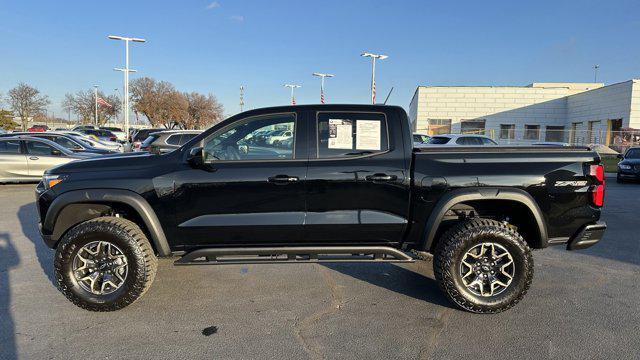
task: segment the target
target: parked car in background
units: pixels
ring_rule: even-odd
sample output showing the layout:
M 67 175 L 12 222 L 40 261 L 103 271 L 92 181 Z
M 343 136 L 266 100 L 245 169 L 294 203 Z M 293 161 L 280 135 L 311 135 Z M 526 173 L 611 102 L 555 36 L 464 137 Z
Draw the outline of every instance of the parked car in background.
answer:
M 54 142 L 73 152 L 80 153 L 92 153 L 101 155 L 119 152 L 117 149 L 112 149 L 98 148 L 93 146 L 88 142 L 77 138 L 68 134 L 57 132 L 29 133 L 21 132 L 23 133 L 16 133 L 0 135 L 0 137 L 15 136 L 29 136 L 49 140 Z
M 465 134 L 445 134 L 431 137 L 425 146 L 439 145 L 456 146 L 493 146 L 498 145 L 495 141 L 488 137 L 483 135 Z
M 116 141 L 120 142 L 122 143 L 127 141 L 127 136 L 123 130 L 119 128 L 115 127 L 100 127 L 100 129 L 109 131 L 115 135 L 116 137 Z
M 147 151 L 158 154 L 170 152 L 178 148 L 202 132 L 201 130 L 168 130 L 164 131 L 156 132 L 150 134 L 147 138 L 140 146 L 140 151 Z
M 269 134 L 265 142 L 269 145 L 273 145 L 278 146 L 279 143 L 290 138 L 292 138 L 293 134 L 293 130 L 275 130 L 275 131 Z
M 132 150 L 135 151 L 140 151 L 140 147 L 141 145 L 147 138 L 151 133 L 162 131 L 167 129 L 140 129 L 132 135 Z
M 417 133 L 415 133 L 411 136 L 413 136 L 413 142 L 414 146 L 418 146 L 423 145 L 427 143 L 431 137 L 425 134 Z
M 50 129 L 45 125 L 34 125 L 27 129 L 27 132 L 44 132 Z
M 115 134 L 108 130 L 98 129 L 79 129 L 78 131 L 84 134 L 95 137 L 97 140 L 108 141 L 116 142 L 117 138 Z
M 624 180 L 636 180 L 640 179 L 640 147 L 632 147 L 627 150 L 624 155 L 622 154 L 618 154 L 618 158 L 621 160 L 618 164 L 617 175 L 617 182 L 620 183 L 624 182 Z
M 95 154 L 85 154 L 75 153 L 51 141 L 41 138 L 26 136 L 17 136 L 15 137 L 6 137 L 0 138 L 0 183 L 13 182 L 36 182 L 40 181 L 45 170 L 79 159 L 84 159 L 95 156 Z
M 81 124 L 83 125 L 78 125 L 72 128 L 71 130 L 73 131 L 77 131 L 85 129 L 96 129 L 96 127 L 95 125 L 85 124 Z

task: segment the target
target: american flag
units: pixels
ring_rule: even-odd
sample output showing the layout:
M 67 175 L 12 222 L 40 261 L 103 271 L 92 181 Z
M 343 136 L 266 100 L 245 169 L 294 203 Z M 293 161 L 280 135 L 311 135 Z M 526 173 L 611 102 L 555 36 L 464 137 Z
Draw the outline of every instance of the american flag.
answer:
M 325 102 L 325 101 L 324 93 L 321 88 L 321 104 L 324 104 Z
M 296 101 L 295 98 L 292 97 L 292 105 L 296 105 Z
M 112 105 L 107 102 L 107 101 L 100 97 L 97 98 L 97 103 L 100 105 L 108 107 L 112 107 Z

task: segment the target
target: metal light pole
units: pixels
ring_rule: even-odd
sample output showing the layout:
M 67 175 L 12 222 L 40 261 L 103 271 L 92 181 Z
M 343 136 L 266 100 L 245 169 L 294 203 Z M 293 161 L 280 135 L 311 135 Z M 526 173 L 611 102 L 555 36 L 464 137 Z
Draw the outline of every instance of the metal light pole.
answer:
M 95 113 L 95 123 L 97 127 L 98 125 L 98 104 L 97 100 L 98 94 L 98 85 L 94 85 L 94 95 Z
M 294 93 L 294 89 L 302 87 L 300 86 L 302 85 L 292 84 L 284 84 L 283 86 L 291 89 L 291 103 L 292 105 L 296 105 L 296 103 Z
M 124 71 L 124 130 L 125 134 L 129 134 L 129 72 L 134 72 L 129 69 L 129 41 L 138 42 L 146 42 L 146 39 L 109 35 L 108 38 L 114 40 L 121 40 L 125 42 L 125 68 L 117 71 Z
M 311 74 L 314 76 L 320 77 L 321 79 L 320 98 L 321 104 L 324 104 L 325 103 L 324 92 L 324 84 L 325 78 L 329 77 L 330 78 L 335 76 L 333 74 L 317 73 L 318 72 Z
M 123 121 L 123 128 L 127 131 L 126 134 L 128 134 L 128 96 L 129 95 L 123 95 L 122 104 L 122 110 L 124 114 Z M 115 68 L 112 70 L 123 72 L 124 76 L 125 92 L 128 94 L 128 73 L 138 72 L 136 71 L 138 70 L 131 69 Z
M 368 53 L 369 52 L 365 52 L 360 55 L 363 57 L 368 57 L 372 58 L 372 68 L 371 89 L 371 98 L 372 104 L 375 104 L 376 97 L 375 78 L 375 71 L 376 61 L 377 59 L 382 60 L 386 59 L 389 57 L 387 55 Z
M 598 70 L 600 66 L 596 64 L 595 66 L 594 64 L 594 83 L 598 82 L 597 81 L 597 78 Z

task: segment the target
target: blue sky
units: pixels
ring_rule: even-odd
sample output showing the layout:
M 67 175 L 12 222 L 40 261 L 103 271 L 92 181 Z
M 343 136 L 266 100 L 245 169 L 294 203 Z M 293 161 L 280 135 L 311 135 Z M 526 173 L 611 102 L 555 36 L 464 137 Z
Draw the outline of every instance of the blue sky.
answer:
M 340 1 L 253 1 L 231 0 L 205 1 L 60 1 L 0 0 L 0 92 L 5 93 L 22 80 L 51 96 L 50 110 L 60 115 L 63 94 L 89 88 L 97 83 L 110 94 L 122 86 L 122 74 L 111 69 L 123 65 L 124 44 L 105 38 L 110 34 L 145 37 L 148 43 L 131 45 L 131 67 L 139 71 L 135 76 L 148 76 L 172 82 L 179 90 L 212 93 L 225 105 L 227 115 L 238 112 L 238 86 L 246 85 L 245 106 L 252 108 L 289 103 L 289 94 L 282 83 L 300 83 L 303 87 L 297 91 L 298 103 L 319 103 L 319 80 L 311 76 L 312 72 L 328 72 L 337 75 L 326 83 L 327 101 L 335 103 L 365 103 L 369 101 L 370 62 L 358 56 L 363 51 L 379 52 L 391 56 L 377 67 L 378 100 L 383 99 L 391 87 L 396 87 L 389 102 L 407 107 L 417 85 L 523 85 L 533 82 L 588 82 L 593 80 L 593 64 L 600 64 L 599 81 L 612 83 L 640 77 L 640 1 Z

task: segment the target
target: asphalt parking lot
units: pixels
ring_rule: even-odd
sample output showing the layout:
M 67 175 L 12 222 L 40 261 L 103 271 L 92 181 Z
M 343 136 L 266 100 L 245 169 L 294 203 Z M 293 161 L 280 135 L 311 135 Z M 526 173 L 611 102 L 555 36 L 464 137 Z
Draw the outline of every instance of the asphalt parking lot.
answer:
M 423 359 L 486 358 L 598 358 L 637 359 L 640 348 L 640 288 L 637 283 L 640 272 L 640 184 L 616 184 L 614 179 L 608 178 L 604 218 L 609 226 L 604 241 L 589 250 L 569 252 L 557 247 L 535 252 L 536 272 L 533 286 L 523 301 L 510 311 L 496 315 L 475 315 L 454 309 L 441 294 L 433 278 L 430 261 L 399 266 L 392 264 L 347 264 L 331 265 L 305 264 L 174 267 L 171 260 L 161 260 L 156 280 L 150 291 L 134 305 L 114 313 L 93 313 L 79 309 L 66 300 L 52 284 L 52 251 L 42 243 L 37 231 L 37 217 L 33 199 L 33 185 L 0 185 L 0 358 L 48 359 L 121 358 L 195 358 L 238 359 L 259 358 L 312 359 L 419 358 Z M 203 330 L 214 326 L 218 330 L 206 337 Z

